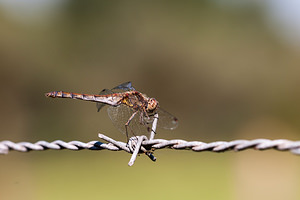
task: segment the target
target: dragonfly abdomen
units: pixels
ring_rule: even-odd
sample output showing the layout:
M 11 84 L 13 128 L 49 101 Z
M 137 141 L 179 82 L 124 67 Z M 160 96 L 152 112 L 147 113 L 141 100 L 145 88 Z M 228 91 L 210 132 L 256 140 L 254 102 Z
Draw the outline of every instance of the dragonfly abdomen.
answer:
M 60 91 L 53 91 L 55 92 L 50 92 L 45 94 L 45 96 L 55 98 L 66 98 L 77 99 L 87 101 L 97 102 L 104 103 L 115 106 L 120 104 L 120 100 L 122 99 L 122 96 L 112 95 L 93 95 L 76 93 Z

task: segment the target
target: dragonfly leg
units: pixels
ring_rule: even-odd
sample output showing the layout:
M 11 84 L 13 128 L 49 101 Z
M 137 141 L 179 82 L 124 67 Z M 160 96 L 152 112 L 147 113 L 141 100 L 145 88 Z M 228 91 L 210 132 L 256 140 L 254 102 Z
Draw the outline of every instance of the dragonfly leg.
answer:
M 149 120 L 150 120 L 150 115 L 151 117 L 155 115 L 154 114 L 148 115 L 148 114 L 145 110 L 145 109 L 142 110 L 145 112 L 141 112 L 139 118 L 140 116 L 140 121 L 139 119 L 140 124 L 146 127 L 148 133 L 152 132 L 151 131 L 155 132 L 151 127 L 152 122 L 151 124 L 150 122 L 146 120 L 145 121 L 145 117 Z
M 149 119 L 150 118 L 147 112 L 146 111 L 145 107 L 143 107 L 143 112 L 144 112 L 146 117 Z M 142 115 L 142 117 L 143 117 L 143 116 Z
M 128 120 L 125 125 L 126 133 L 127 141 L 129 141 L 128 132 L 128 126 L 132 132 L 133 132 L 129 126 L 129 125 L 131 121 L 138 112 L 139 111 L 135 111 Z

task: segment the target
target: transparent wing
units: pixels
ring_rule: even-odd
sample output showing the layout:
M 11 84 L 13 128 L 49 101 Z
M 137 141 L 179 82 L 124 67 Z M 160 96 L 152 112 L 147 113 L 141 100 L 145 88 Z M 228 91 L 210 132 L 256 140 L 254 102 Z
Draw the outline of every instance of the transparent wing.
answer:
M 165 109 L 160 108 L 159 107 L 157 111 L 158 117 L 158 127 L 166 129 L 170 129 L 171 130 L 175 129 L 178 125 L 178 119 L 171 114 L 164 110 Z
M 125 125 L 129 119 L 135 111 L 135 110 L 132 109 L 125 105 L 121 104 L 121 105 L 114 107 L 115 106 L 110 106 L 107 108 L 108 114 L 112 122 L 116 128 L 120 131 L 125 134 L 126 132 Z M 140 122 L 140 118 L 141 112 L 138 112 L 130 122 L 129 126 L 128 127 L 128 134 L 139 135 L 149 133 L 150 128 L 149 127 L 151 126 L 141 124 Z
M 157 127 L 160 128 L 172 130 L 176 128 L 178 125 L 178 119 L 171 114 L 164 110 L 165 109 L 159 108 L 158 109 L 156 112 L 158 115 L 158 122 Z M 147 129 L 150 130 L 151 130 L 152 124 L 154 120 L 154 117 L 155 113 L 152 114 L 148 116 L 150 117 L 148 118 L 145 116 L 143 116 L 143 120 L 149 128 Z
M 130 82 L 126 82 L 121 84 L 117 86 L 112 89 L 113 91 L 116 90 L 124 90 L 122 91 L 126 90 L 125 91 L 131 90 L 135 90 L 135 88 L 133 87 L 131 82 L 129 81 Z
M 130 82 L 126 82 L 119 85 L 115 87 L 110 90 L 111 89 L 104 89 L 98 94 L 101 95 L 105 95 L 115 93 L 127 91 L 131 90 L 135 90 L 134 87 L 133 87 L 131 82 L 129 81 Z M 96 105 L 98 113 L 106 104 L 104 103 L 98 103 L 97 101 Z

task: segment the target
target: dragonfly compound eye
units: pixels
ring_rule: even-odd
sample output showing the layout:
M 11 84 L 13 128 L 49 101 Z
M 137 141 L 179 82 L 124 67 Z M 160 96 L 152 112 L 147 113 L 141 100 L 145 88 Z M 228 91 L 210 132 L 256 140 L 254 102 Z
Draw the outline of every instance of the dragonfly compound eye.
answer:
M 157 107 L 158 103 L 154 98 L 150 98 L 148 101 L 147 110 L 149 112 L 153 112 Z

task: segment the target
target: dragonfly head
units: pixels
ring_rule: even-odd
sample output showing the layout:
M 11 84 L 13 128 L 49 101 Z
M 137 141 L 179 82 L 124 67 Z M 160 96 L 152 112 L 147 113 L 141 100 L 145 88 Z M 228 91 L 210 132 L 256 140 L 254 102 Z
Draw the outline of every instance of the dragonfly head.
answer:
M 149 98 L 147 105 L 147 110 L 145 111 L 149 112 L 153 112 L 158 106 L 158 101 L 157 100 L 153 98 Z

